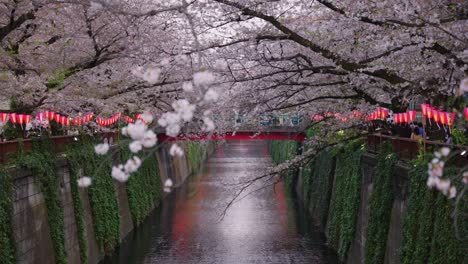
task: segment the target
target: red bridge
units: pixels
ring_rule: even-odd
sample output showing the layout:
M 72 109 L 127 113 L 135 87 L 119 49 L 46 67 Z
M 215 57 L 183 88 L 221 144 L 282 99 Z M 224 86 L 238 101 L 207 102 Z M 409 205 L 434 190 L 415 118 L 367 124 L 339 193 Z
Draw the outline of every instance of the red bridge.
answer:
M 230 132 L 222 134 L 200 134 L 186 135 L 182 135 L 175 137 L 170 137 L 164 134 L 158 134 L 158 141 L 169 141 L 190 140 L 194 141 L 195 140 L 287 140 L 302 141 L 306 138 L 306 134 L 302 132 L 295 133 L 289 132 L 238 132 L 236 133 Z

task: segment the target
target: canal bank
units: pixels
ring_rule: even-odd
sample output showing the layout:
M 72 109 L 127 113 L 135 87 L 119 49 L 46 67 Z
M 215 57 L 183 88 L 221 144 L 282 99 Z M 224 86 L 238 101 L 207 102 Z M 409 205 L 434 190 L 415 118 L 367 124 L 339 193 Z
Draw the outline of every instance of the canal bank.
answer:
M 223 212 L 230 200 L 238 189 L 237 183 L 261 175 L 270 164 L 267 141 L 230 141 L 218 147 L 216 151 L 209 159 L 201 172 L 188 178 L 187 182 L 182 187 L 170 194 L 145 222 L 125 239 L 114 255 L 105 259 L 101 264 L 162 263 L 225 263 L 229 264 L 250 263 L 337 263 L 335 255 L 325 246 L 325 238 L 320 229 L 312 222 L 307 210 L 304 210 L 291 193 L 285 192 L 283 183 L 279 183 L 275 189 L 271 186 L 262 189 L 264 182 L 260 182 L 250 188 L 247 192 L 254 191 L 232 205 L 223 218 Z
M 420 155 L 410 161 L 399 160 L 398 155 L 390 141 L 378 147 L 378 153 L 367 152 L 367 145 L 360 139 L 321 150 L 299 169 L 291 170 L 283 175 L 287 190 L 295 190 L 303 204 L 311 214 L 313 221 L 325 231 L 327 244 L 336 250 L 341 261 L 352 264 L 357 263 L 375 264 L 382 263 L 408 264 L 419 263 L 468 263 L 465 241 L 456 237 L 466 238 L 468 227 L 463 219 L 468 211 L 467 203 L 460 204 L 457 215 L 458 227 L 454 219 L 455 203 L 440 192 L 427 188 L 428 164 L 432 158 L 430 154 Z M 300 147 L 298 143 L 293 141 L 277 141 L 270 144 L 270 153 L 275 163 L 281 163 L 294 157 Z M 458 171 L 456 163 L 447 163 L 446 173 L 453 173 Z
M 36 263 L 40 264 L 55 263 L 97 263 L 107 254 L 111 254 L 116 246 L 158 206 L 165 195 L 162 191 L 162 184 L 167 179 L 171 179 L 176 186 L 181 185 L 189 175 L 197 172 L 207 156 L 215 148 L 213 144 L 204 145 L 197 142 L 178 142 L 185 150 L 186 155 L 182 157 L 173 157 L 169 155 L 170 143 L 164 143 L 156 152 L 149 155 L 138 172 L 126 183 L 114 182 L 110 176 L 110 168 L 129 155 L 128 151 L 116 145 L 112 156 L 104 157 L 95 156 L 94 145 L 91 141 L 79 141 L 69 150 L 57 156 L 53 153 L 51 143 L 46 141 L 35 142 L 31 152 L 19 154 L 4 170 L 0 171 L 0 182 L 2 194 L 0 198 L 0 251 L 1 263 Z M 83 175 L 92 176 L 93 183 L 88 189 L 78 188 L 76 180 Z

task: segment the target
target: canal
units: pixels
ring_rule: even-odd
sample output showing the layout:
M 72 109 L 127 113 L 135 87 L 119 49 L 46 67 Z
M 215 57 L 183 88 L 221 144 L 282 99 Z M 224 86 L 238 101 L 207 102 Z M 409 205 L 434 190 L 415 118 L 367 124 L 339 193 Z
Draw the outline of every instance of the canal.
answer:
M 103 260 L 101 264 L 165 263 L 225 263 L 229 264 L 254 263 L 337 263 L 335 255 L 325 246 L 323 233 L 315 227 L 306 212 L 293 197 L 287 195 L 282 184 L 260 190 L 244 197 L 229 208 L 225 216 L 221 217 L 227 204 L 238 189 L 235 184 L 260 175 L 271 162 L 268 156 L 267 141 L 231 141 L 220 146 L 206 164 L 202 172 L 189 178 L 183 186 L 171 193 L 159 208 L 153 212 L 139 228 L 128 236 L 114 255 Z M 252 191 L 261 186 L 252 186 Z

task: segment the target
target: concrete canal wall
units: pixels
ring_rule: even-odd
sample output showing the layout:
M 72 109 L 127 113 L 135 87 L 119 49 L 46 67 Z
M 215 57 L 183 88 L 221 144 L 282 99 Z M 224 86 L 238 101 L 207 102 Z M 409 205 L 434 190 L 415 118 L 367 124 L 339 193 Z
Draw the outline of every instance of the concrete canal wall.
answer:
M 103 258 L 104 254 L 112 250 L 115 244 L 110 248 L 104 248 L 100 246 L 96 236 L 96 223 L 93 218 L 96 212 L 91 209 L 94 205 L 87 189 L 79 188 L 79 197 L 81 201 L 83 219 L 82 246 L 87 248 L 80 253 L 80 234 L 75 211 L 71 181 L 72 180 L 70 167 L 66 157 L 61 156 L 56 159 L 56 175 L 59 184 L 58 188 L 61 208 L 63 212 L 63 226 L 64 250 L 67 255 L 57 260 L 57 245 L 54 245 L 55 233 L 51 232 L 47 203 L 43 194 L 39 177 L 30 170 L 26 169 L 9 169 L 8 172 L 11 176 L 13 185 L 12 194 L 12 206 L 11 221 L 12 235 L 15 247 L 15 263 L 29 264 L 68 263 L 72 264 L 85 263 L 96 263 Z M 172 179 L 175 185 L 182 183 L 191 174 L 198 170 L 186 155 L 182 157 L 173 157 L 169 155 L 169 144 L 165 144 L 156 154 L 157 166 L 161 185 L 168 178 Z M 127 184 L 114 182 L 115 198 L 117 202 L 119 214 L 119 242 L 137 225 L 134 221 L 129 203 L 129 194 L 127 194 Z M 201 148 L 208 149 L 203 153 L 210 153 L 214 148 L 213 144 Z M 188 149 L 192 143 L 178 142 L 181 147 Z M 204 158 L 199 158 L 194 161 L 201 163 Z M 159 204 L 155 201 L 154 206 Z M 80 259 L 85 256 L 86 260 Z
M 428 175 L 427 170 L 431 157 L 422 155 L 410 161 L 399 160 L 391 144 L 384 144 L 377 154 L 368 152 L 365 144 L 361 141 L 353 141 L 348 144 L 322 150 L 298 170 L 291 169 L 283 174 L 286 189 L 295 192 L 300 200 L 310 213 L 313 222 L 324 230 L 327 244 L 334 249 L 343 263 L 389 264 L 438 263 L 468 263 L 466 252 L 466 244 L 456 236 L 467 238 L 466 214 L 468 207 L 465 203 L 458 206 L 458 230 L 453 217 L 455 209 L 454 201 L 435 190 L 428 189 L 426 183 Z M 270 142 L 270 151 L 273 162 L 278 164 L 292 159 L 301 145 L 294 141 Z M 459 170 L 456 164 L 448 164 L 444 173 L 453 177 Z

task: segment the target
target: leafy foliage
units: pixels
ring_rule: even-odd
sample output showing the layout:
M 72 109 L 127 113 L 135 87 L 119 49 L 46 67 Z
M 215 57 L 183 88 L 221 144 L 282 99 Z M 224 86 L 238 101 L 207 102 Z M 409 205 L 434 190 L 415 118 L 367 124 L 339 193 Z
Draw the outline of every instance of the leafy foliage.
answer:
M 39 185 L 44 198 L 47 209 L 47 215 L 50 233 L 53 244 L 55 255 L 55 262 L 59 264 L 67 263 L 67 259 L 65 247 L 64 226 L 64 216 L 60 196 L 59 185 L 58 178 L 56 174 L 56 164 L 55 155 L 52 150 L 50 141 L 44 139 L 33 142 L 33 151 L 29 154 L 25 155 L 20 152 L 16 161 L 17 166 L 28 169 L 39 179 Z
M 346 145 L 338 155 L 336 163 L 334 188 L 330 204 L 326 233 L 328 242 L 336 246 L 340 258 L 345 259 L 349 248 L 354 236 L 358 211 L 360 202 L 361 178 L 360 164 L 361 156 L 365 150 L 359 141 L 352 141 Z
M 78 180 L 80 175 L 80 171 L 83 166 L 83 160 L 86 160 L 88 153 L 84 152 L 83 149 L 74 145 L 67 150 L 67 158 L 70 171 L 70 183 L 74 209 L 75 221 L 77 227 L 78 241 L 79 242 L 80 258 L 82 264 L 88 264 L 88 259 L 87 250 L 88 246 L 86 236 L 85 223 L 82 200 L 81 200 L 79 188 L 78 184 Z
M 305 171 L 310 170 L 309 174 L 305 173 L 303 179 L 304 196 L 306 204 L 322 226 L 326 225 L 327 218 L 333 184 L 333 176 L 334 158 L 332 154 L 329 150 L 324 150 L 318 154 L 313 162 L 309 163 Z
M 393 152 L 391 144 L 388 143 L 383 145 L 378 157 L 378 162 L 375 175 L 374 186 L 370 200 L 370 213 L 368 227 L 367 231 L 366 248 L 365 263 L 371 264 L 384 262 L 387 238 L 390 223 L 391 213 L 394 198 L 393 173 L 393 167 L 397 159 L 396 155 Z
M 427 188 L 426 184 L 427 176 L 427 167 L 430 157 L 421 157 L 413 162 L 413 167 L 410 171 L 410 178 L 408 208 L 404 222 L 404 227 L 403 232 L 404 236 L 401 257 L 402 264 L 448 263 L 466 263 L 466 242 L 457 240 L 455 236 L 455 231 L 451 215 L 454 208 L 450 201 L 443 195 Z M 445 173 L 451 173 L 455 170 L 448 168 Z
M 290 160 L 295 157 L 298 153 L 299 144 L 295 141 L 289 140 L 282 141 L 271 141 L 269 144 L 269 148 L 270 156 L 272 157 L 273 163 L 278 164 Z M 294 178 L 297 173 L 297 169 L 292 168 L 283 176 L 285 185 L 285 189 L 288 191 L 292 191 L 294 187 Z
M 130 210 L 134 224 L 138 226 L 154 208 L 155 206 L 159 205 L 162 198 L 162 187 L 159 170 L 158 161 L 154 153 L 151 153 L 144 159 L 142 164 L 138 171 L 131 176 L 127 184 L 127 192 Z M 126 146 L 119 143 L 122 160 L 127 160 L 131 157 L 131 153 Z
M 16 263 L 15 252 L 16 251 L 13 236 L 13 231 L 11 219 L 12 209 L 12 199 L 13 183 L 12 178 L 7 172 L 0 168 L 0 260 L 5 264 L 12 264 Z
M 89 193 L 94 223 L 94 228 L 96 239 L 101 250 L 107 254 L 111 253 L 118 242 L 120 237 L 120 218 L 114 182 L 110 176 L 112 167 L 112 158 L 109 153 L 105 156 L 99 156 L 95 154 L 93 144 L 91 143 L 84 143 L 82 146 L 87 154 L 83 161 L 84 175 L 92 175 L 92 180 L 93 182 L 89 189 Z
M 189 141 L 186 153 L 187 153 L 187 158 L 189 162 L 190 168 L 192 169 L 192 173 L 198 170 L 202 162 L 206 155 L 206 146 L 203 145 L 199 142 Z

